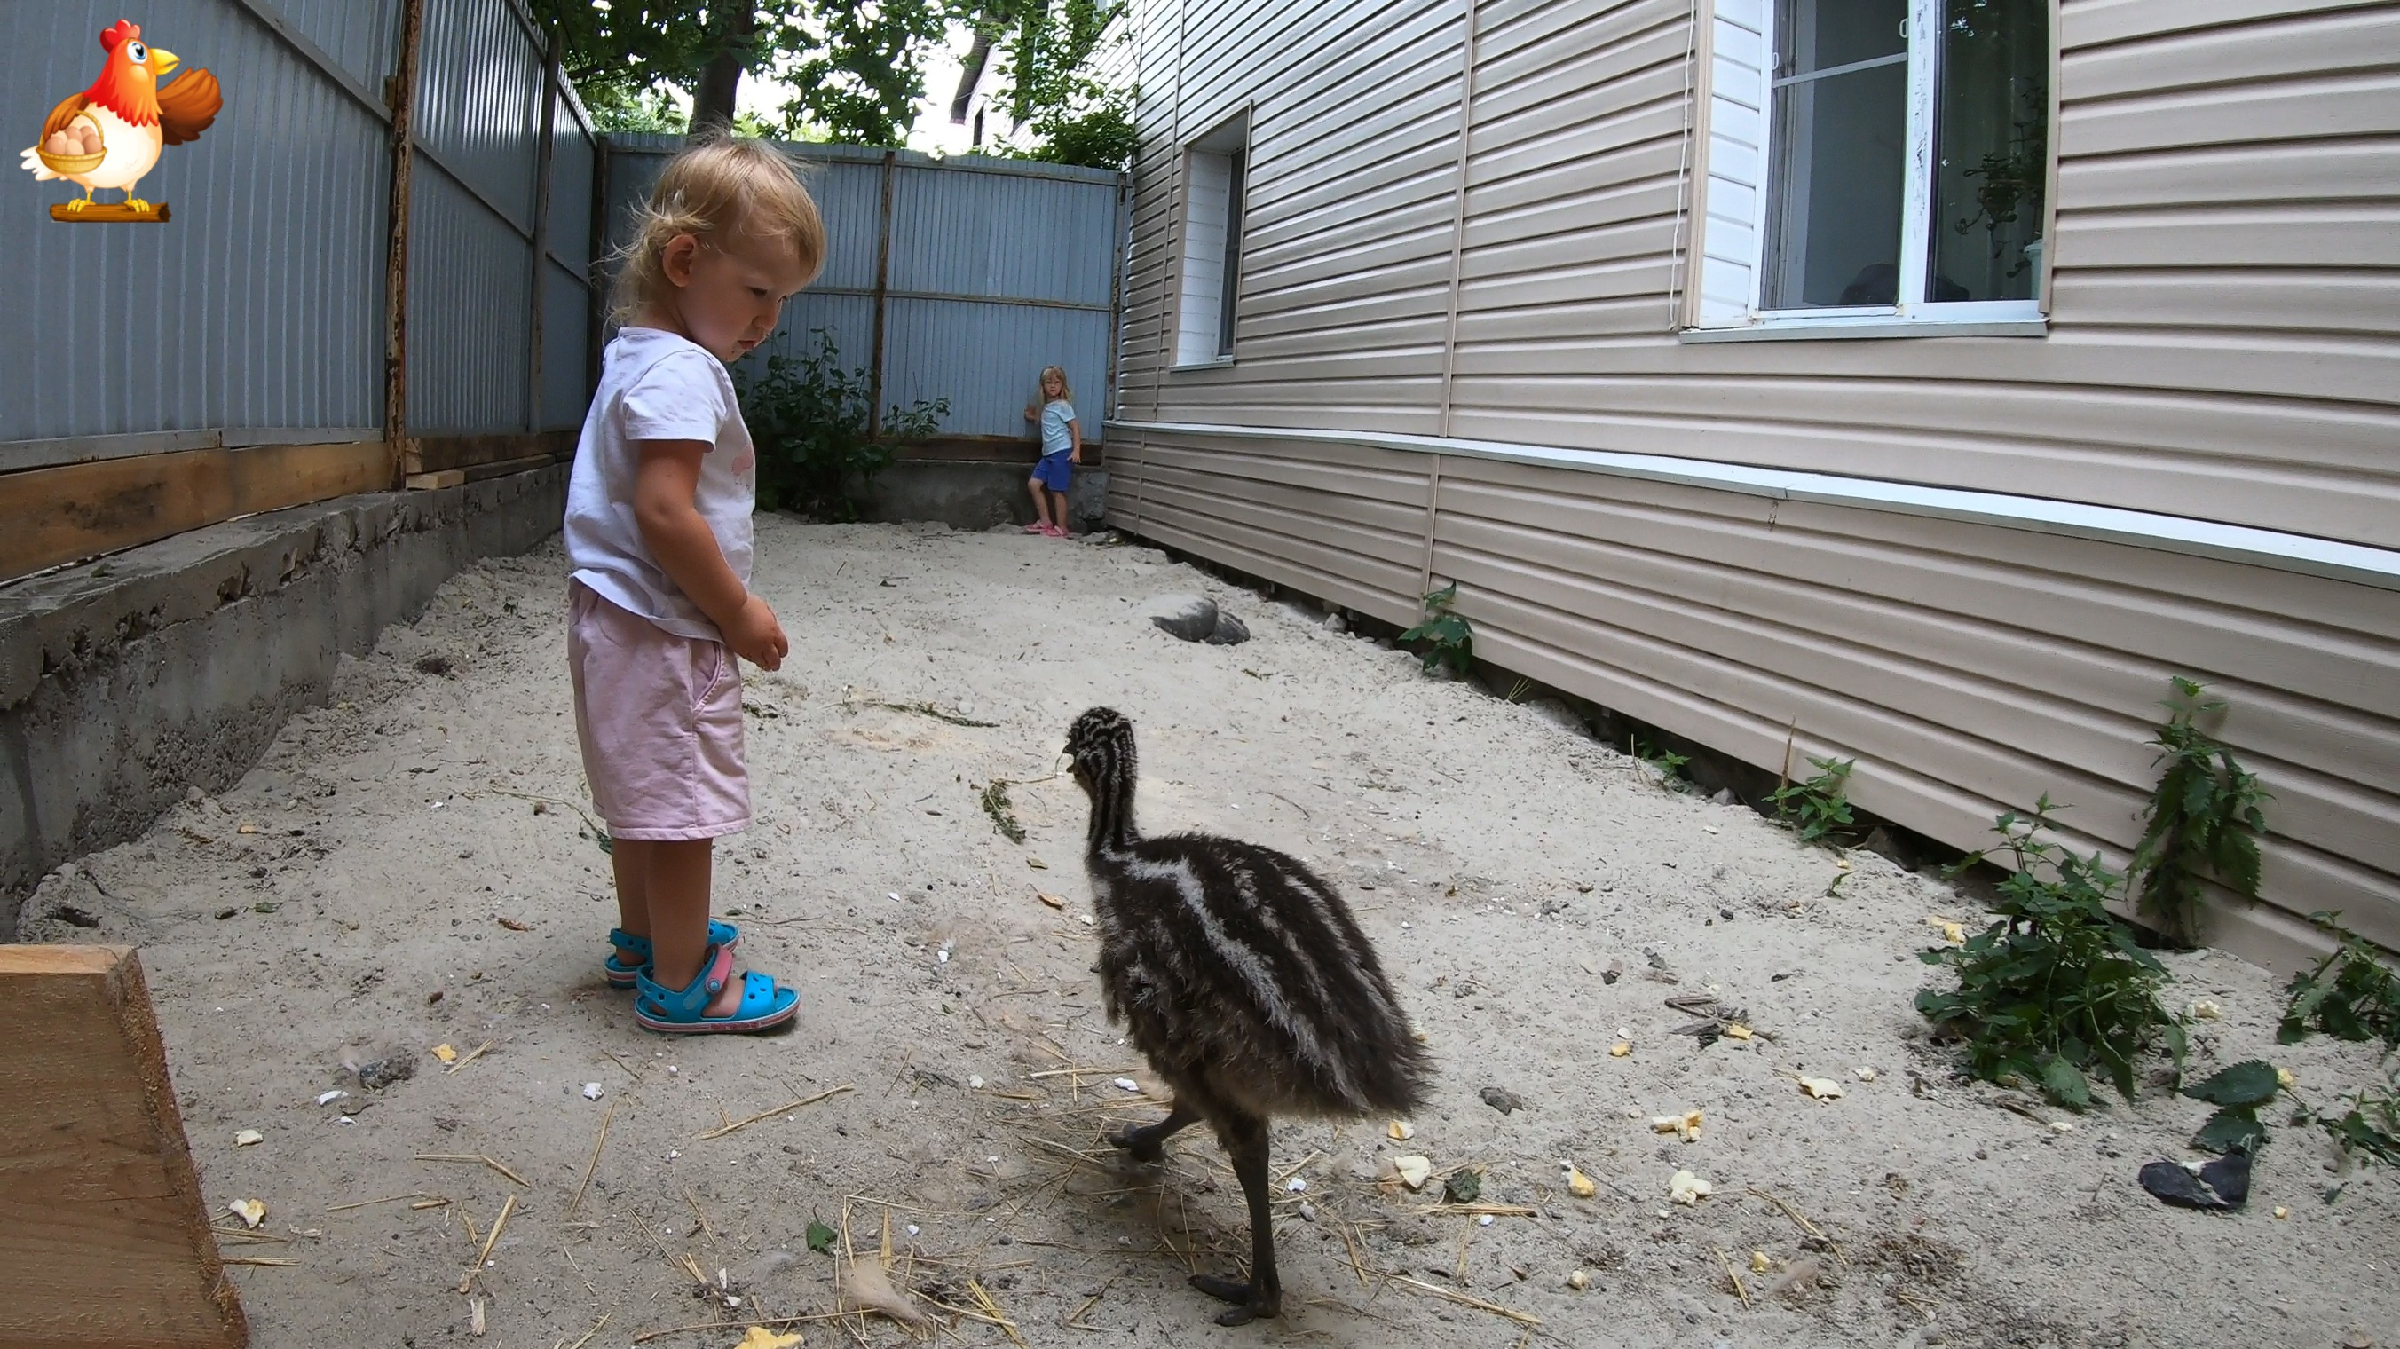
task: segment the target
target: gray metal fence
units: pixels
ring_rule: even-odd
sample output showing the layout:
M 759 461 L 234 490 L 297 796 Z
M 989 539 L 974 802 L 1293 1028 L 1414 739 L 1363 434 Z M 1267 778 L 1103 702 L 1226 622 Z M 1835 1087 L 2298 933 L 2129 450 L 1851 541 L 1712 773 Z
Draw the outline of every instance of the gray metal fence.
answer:
M 1016 438 L 1028 434 L 1022 408 L 1036 396 L 1040 368 L 1058 363 L 1067 373 L 1087 436 L 1094 441 L 1114 400 L 1117 293 L 1129 205 L 1122 176 L 1114 172 L 982 157 L 936 160 L 910 152 L 799 144 L 784 147 L 807 163 L 809 185 L 828 224 L 829 254 L 823 275 L 785 309 L 782 326 L 763 351 L 787 353 L 811 344 L 813 330 L 826 330 L 848 367 L 868 369 L 880 393 L 879 408 L 947 397 L 946 436 Z M 609 135 L 604 203 L 610 247 L 623 242 L 634 208 L 646 198 L 666 160 L 684 144 L 680 137 Z
M 137 15 L 145 40 L 217 75 L 225 106 L 199 140 L 168 149 L 140 192 L 173 207 L 170 224 L 67 225 L 50 220 L 48 206 L 70 199 L 71 187 L 0 164 L 0 222 L 10 253 L 0 272 L 0 472 L 202 446 L 381 439 L 385 434 L 386 275 L 392 172 L 389 96 L 409 0 L 152 0 Z M 407 317 L 406 417 L 411 436 L 530 431 L 576 425 L 584 409 L 593 313 L 588 283 L 596 144 L 588 118 L 545 58 L 542 35 L 520 0 L 420 0 L 424 12 L 414 109 Z M 32 143 L 54 103 L 90 85 L 104 57 L 95 35 L 121 16 L 117 0 L 0 0 L 0 125 L 12 150 Z

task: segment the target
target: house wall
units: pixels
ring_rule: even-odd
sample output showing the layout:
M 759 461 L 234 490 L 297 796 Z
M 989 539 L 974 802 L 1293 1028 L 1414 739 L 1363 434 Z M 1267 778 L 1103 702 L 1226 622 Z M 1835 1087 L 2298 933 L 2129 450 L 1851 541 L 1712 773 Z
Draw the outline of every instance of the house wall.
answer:
M 1422 584 L 1455 578 L 1482 655 L 1772 769 L 1792 728 L 1802 751 L 1859 758 L 1852 796 L 1864 808 L 1965 848 L 1984 841 L 1992 815 L 2050 792 L 2085 842 L 2123 854 L 2153 771 L 2146 740 L 2172 673 L 2202 678 L 2234 704 L 2224 733 L 2275 792 L 2263 907 L 2223 914 L 2220 941 L 2285 961 L 2311 940 L 2294 915 L 2331 907 L 2388 946 L 2400 946 L 2400 548 L 2400 88 L 2383 57 L 2400 38 L 2400 5 L 2293 0 L 2068 0 L 2061 13 L 2059 163 L 2047 337 L 1695 343 L 1679 340 L 1707 162 L 1694 137 L 1714 42 L 1687 0 L 1482 0 L 1392 4 L 1145 0 L 1137 14 L 1145 145 L 1136 185 L 1121 424 L 1112 427 L 1111 518 L 1141 533 L 1395 621 L 1413 620 Z M 1180 145 L 1247 103 L 1254 141 L 1235 364 L 1172 372 Z

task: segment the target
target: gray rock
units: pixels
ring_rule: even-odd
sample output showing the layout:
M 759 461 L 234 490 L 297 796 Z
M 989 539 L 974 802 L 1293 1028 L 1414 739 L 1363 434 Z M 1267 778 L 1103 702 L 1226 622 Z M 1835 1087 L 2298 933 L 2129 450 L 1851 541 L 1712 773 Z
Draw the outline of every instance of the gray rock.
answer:
M 1229 612 L 1218 610 L 1214 628 L 1205 639 L 1210 645 L 1233 645 L 1248 641 L 1251 635 L 1245 624 Z
M 1324 631 L 1339 634 L 1347 631 L 1346 620 L 1340 611 L 1336 610 L 1326 614 L 1321 625 Z
M 1711 799 L 1713 803 L 1722 806 L 1731 806 L 1737 804 L 1737 798 L 1730 788 L 1721 788 Z
M 1217 630 L 1219 614 L 1215 603 L 1204 596 L 1185 594 L 1171 594 L 1155 597 L 1142 607 L 1140 614 L 1171 635 L 1188 642 L 1206 641 Z

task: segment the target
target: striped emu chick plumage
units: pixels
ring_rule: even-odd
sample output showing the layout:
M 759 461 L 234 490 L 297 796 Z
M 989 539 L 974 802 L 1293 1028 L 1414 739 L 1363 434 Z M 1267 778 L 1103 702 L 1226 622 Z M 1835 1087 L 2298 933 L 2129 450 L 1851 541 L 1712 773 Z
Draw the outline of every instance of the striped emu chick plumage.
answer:
M 1093 803 L 1085 860 L 1094 895 L 1105 1007 L 1175 1095 L 1164 1120 L 1112 1136 L 1111 1142 L 1142 1162 L 1161 1161 L 1167 1137 L 1205 1119 L 1229 1154 L 1247 1202 L 1253 1250 L 1248 1282 L 1194 1274 L 1193 1286 L 1236 1306 L 1216 1319 L 1229 1326 L 1280 1314 L 1280 1295 L 1269 1206 L 1269 1119 L 1281 1115 L 1356 1117 L 1372 1112 L 1409 1113 L 1423 1100 L 1429 1067 L 1368 941 L 1334 887 L 1297 859 L 1272 849 L 1228 838 L 1186 833 L 1143 839 L 1134 824 L 1136 754 L 1131 721 L 1110 708 L 1092 708 L 1074 722 L 1066 745 L 1075 777 Z

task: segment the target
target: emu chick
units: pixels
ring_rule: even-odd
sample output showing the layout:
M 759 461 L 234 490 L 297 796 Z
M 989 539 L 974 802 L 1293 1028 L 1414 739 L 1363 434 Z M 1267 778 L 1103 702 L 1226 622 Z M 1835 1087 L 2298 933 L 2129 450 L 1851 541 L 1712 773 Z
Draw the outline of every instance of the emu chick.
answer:
M 1429 1068 L 1367 939 L 1335 889 L 1294 857 L 1256 844 L 1198 833 L 1141 838 L 1133 822 L 1136 758 L 1131 721 L 1110 708 L 1092 708 L 1074 721 L 1066 748 L 1093 808 L 1086 853 L 1101 946 L 1099 965 L 1107 1011 L 1176 1095 L 1166 1119 L 1111 1138 L 1139 1161 L 1160 1161 L 1165 1138 L 1194 1121 L 1207 1120 L 1231 1158 L 1248 1204 L 1253 1250 L 1248 1283 L 1195 1274 L 1194 1287 L 1237 1305 L 1217 1319 L 1228 1326 L 1279 1314 L 1280 1296 L 1268 1202 L 1268 1120 L 1277 1115 L 1356 1117 L 1375 1111 L 1408 1114 L 1423 1100 Z

